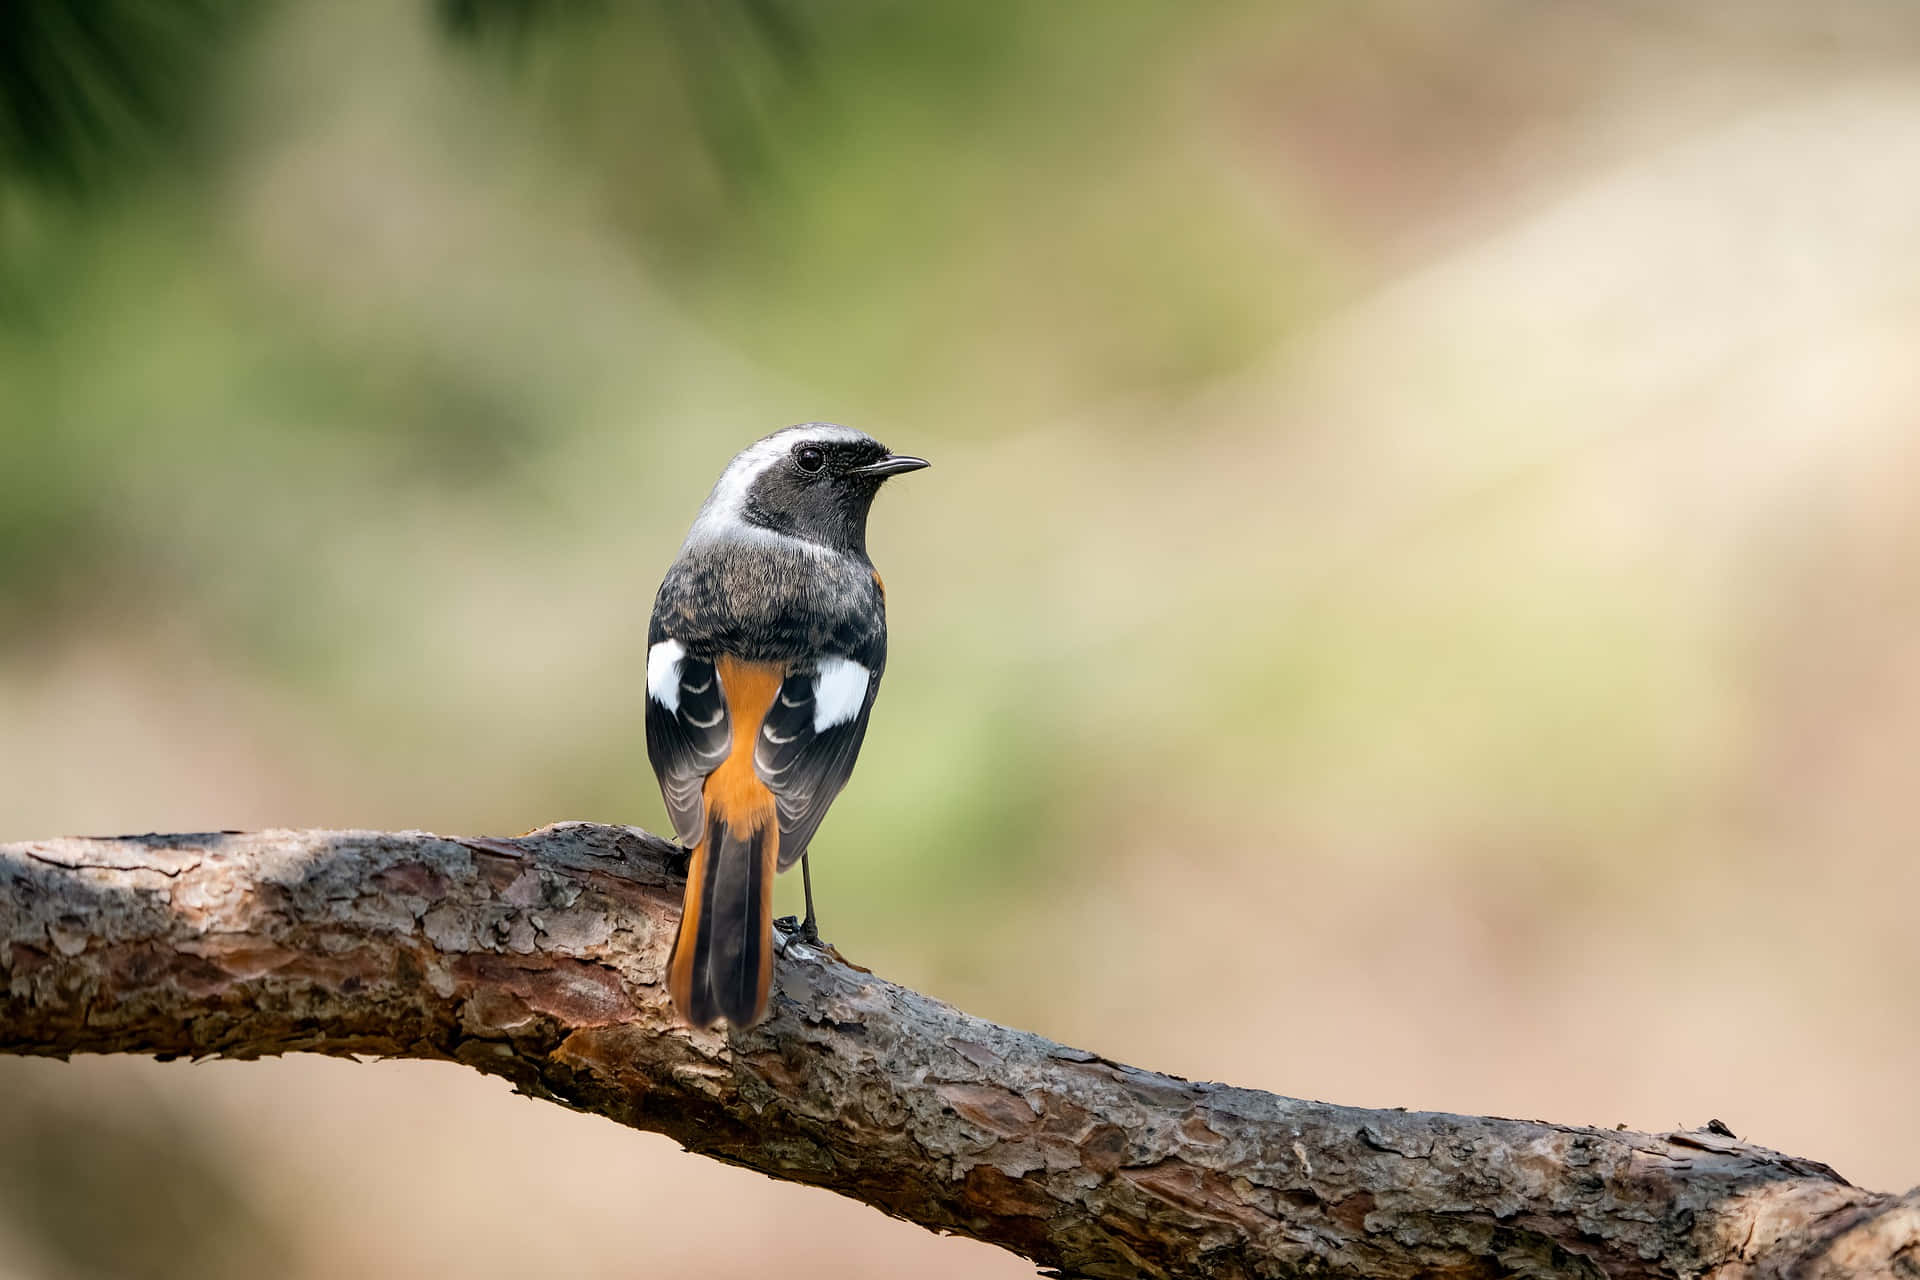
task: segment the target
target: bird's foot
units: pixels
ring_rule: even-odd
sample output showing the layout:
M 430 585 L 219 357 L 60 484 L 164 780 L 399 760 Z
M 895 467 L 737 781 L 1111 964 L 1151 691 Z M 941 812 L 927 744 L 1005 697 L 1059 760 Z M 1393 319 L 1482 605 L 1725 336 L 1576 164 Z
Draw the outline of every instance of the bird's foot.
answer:
M 675 842 L 667 842 L 671 847 L 662 857 L 663 864 L 669 874 L 683 879 L 688 875 L 694 850 Z
M 773 924 L 785 937 L 781 950 L 797 942 L 817 948 L 824 947 L 815 922 L 811 917 L 803 920 L 798 917 L 790 915 L 777 918 Z

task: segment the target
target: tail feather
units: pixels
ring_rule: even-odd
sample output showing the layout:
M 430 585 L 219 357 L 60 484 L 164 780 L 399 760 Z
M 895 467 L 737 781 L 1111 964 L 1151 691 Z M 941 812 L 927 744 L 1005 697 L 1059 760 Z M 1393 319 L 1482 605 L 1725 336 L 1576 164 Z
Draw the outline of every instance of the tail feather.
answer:
M 705 1027 L 724 1016 L 734 1027 L 749 1027 L 764 1017 L 772 979 L 772 886 L 779 846 L 778 822 L 769 820 L 744 833 L 737 833 L 719 814 L 710 812 L 707 831 L 691 858 L 682 918 L 669 965 L 669 990 L 676 1007 L 692 1026 Z

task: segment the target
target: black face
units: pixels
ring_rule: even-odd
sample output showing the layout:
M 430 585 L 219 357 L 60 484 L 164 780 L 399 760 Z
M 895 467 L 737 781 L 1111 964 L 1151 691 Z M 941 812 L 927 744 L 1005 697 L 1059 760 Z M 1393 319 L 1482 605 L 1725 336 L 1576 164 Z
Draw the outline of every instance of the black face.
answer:
M 749 523 L 864 556 L 866 521 L 875 494 L 889 476 L 926 465 L 918 459 L 898 458 L 876 441 L 800 437 L 784 455 L 767 466 L 749 488 L 741 513 Z

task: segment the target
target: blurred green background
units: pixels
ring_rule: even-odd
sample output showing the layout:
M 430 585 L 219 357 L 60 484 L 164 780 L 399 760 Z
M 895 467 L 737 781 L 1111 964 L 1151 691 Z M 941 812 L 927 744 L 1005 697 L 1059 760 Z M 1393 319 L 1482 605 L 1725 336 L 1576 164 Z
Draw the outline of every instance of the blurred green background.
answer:
M 794 420 L 842 420 L 937 463 L 881 499 L 870 540 L 889 585 L 894 653 L 861 768 L 821 834 L 816 870 L 826 935 L 862 963 L 978 1012 L 1165 1070 L 1334 1100 L 1660 1128 L 1709 1119 L 1887 1189 L 1920 1182 L 1919 1020 L 1920 482 L 1920 17 L 1898 0 L 1577 3 L 1555 0 L 902 5 L 717 2 L 26 0 L 0 14 L 0 837 L 276 825 L 513 832 L 562 818 L 664 823 L 644 753 L 641 667 L 652 591 L 709 484 L 739 446 Z M 1029 1275 L 1017 1261 L 537 1103 L 452 1067 L 297 1060 L 248 1064 L 0 1061 L 0 1277 L 708 1274 Z

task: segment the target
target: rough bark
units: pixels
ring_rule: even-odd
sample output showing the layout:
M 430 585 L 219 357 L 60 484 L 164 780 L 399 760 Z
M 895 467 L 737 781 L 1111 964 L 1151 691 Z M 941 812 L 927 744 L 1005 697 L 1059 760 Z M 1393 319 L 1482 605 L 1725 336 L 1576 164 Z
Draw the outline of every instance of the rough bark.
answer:
M 673 1137 L 695 1152 L 854 1197 L 904 1219 L 998 1244 L 1054 1269 L 1087 1276 L 1825 1277 L 1920 1274 L 1920 1192 L 1902 1198 L 1856 1189 L 1826 1166 L 1741 1143 L 1718 1127 L 1657 1135 L 1455 1115 L 1353 1109 L 1152 1073 L 982 1020 L 797 944 L 781 959 L 770 1020 L 745 1034 L 676 1026 L 662 976 L 680 905 L 673 847 L 637 829 L 565 823 L 515 840 L 457 840 L 419 833 L 278 831 L 0 844 L 0 1051 L 42 1055 L 105 1052 L 250 1058 L 293 1051 L 449 1060 L 510 1079 L 522 1091 Z

